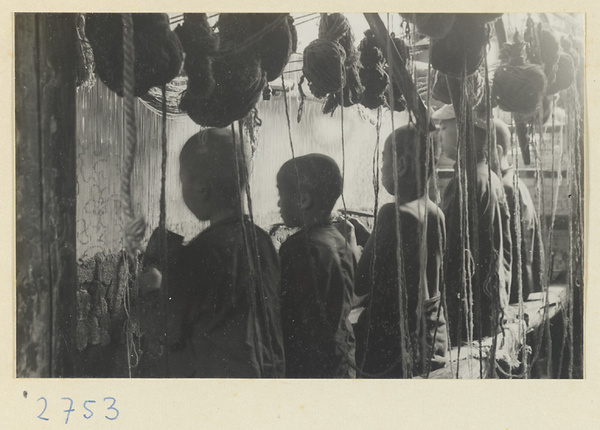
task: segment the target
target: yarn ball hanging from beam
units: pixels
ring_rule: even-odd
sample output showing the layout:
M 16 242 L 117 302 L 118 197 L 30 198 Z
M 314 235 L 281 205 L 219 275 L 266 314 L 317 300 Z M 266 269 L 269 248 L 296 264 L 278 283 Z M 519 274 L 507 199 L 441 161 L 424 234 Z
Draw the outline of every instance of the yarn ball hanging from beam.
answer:
M 149 14 L 132 14 L 133 26 L 133 37 L 135 50 L 134 69 L 134 77 L 135 81 L 134 94 L 140 96 L 146 93 L 151 87 L 165 85 L 178 75 L 183 61 L 182 47 L 178 38 L 170 29 L 168 16 L 164 14 Z M 97 76 L 112 90 L 122 97 L 123 87 L 123 27 L 122 14 L 89 13 L 86 17 L 86 34 L 93 48 Z
M 248 37 L 258 38 L 257 34 L 251 32 L 252 22 L 244 18 L 244 14 L 221 14 L 217 23 L 219 31 L 219 48 L 213 59 L 212 66 L 212 73 L 215 83 L 213 91 L 206 97 L 198 97 L 193 88 L 183 94 L 180 104 L 180 108 L 187 113 L 190 118 L 200 125 L 208 127 L 224 127 L 246 116 L 258 101 L 267 82 L 266 72 L 262 69 L 261 60 L 256 49 L 248 49 L 252 44 L 253 40 Z
M 192 98 L 205 99 L 209 97 L 213 90 L 215 85 L 214 79 L 212 73 L 212 56 L 216 52 L 218 40 L 214 34 L 208 22 L 206 14 L 202 13 L 197 14 L 193 13 L 186 13 L 184 16 L 184 22 L 176 27 L 174 31 L 178 35 L 185 53 L 184 69 L 188 77 L 186 96 L 188 100 L 186 103 L 190 103 Z
M 314 96 L 318 98 L 328 97 L 323 109 L 323 113 L 332 113 L 338 105 L 349 106 L 359 103 L 364 89 L 360 81 L 359 68 L 359 54 L 354 45 L 354 36 L 347 18 L 343 14 L 337 13 L 322 15 L 319 27 L 319 37 L 305 48 L 303 55 L 303 74 L 309 83 L 309 87 Z
M 231 41 L 235 40 L 248 45 L 246 49 L 260 58 L 263 70 L 267 73 L 267 81 L 272 81 L 280 77 L 288 63 L 292 53 L 296 51 L 297 39 L 297 34 L 293 24 L 294 20 L 289 13 L 225 13 L 220 15 L 218 25 L 221 39 Z
M 455 21 L 456 14 L 452 13 L 400 13 L 401 16 L 407 21 L 414 24 L 419 33 L 432 39 L 440 39 L 446 36 L 450 31 Z
M 459 76 L 465 71 L 467 76 L 473 73 L 480 67 L 483 61 L 484 47 L 488 42 L 489 38 L 489 31 L 486 24 L 483 24 L 476 18 L 477 14 L 456 14 L 455 22 L 451 30 L 444 38 L 436 40 L 432 40 L 430 54 L 431 64 L 433 68 L 448 75 Z
M 501 64 L 495 72 L 492 89 L 492 97 L 502 110 L 521 115 L 530 115 L 534 114 L 541 102 L 546 90 L 547 80 L 541 65 L 526 63 L 524 56 L 524 45 L 518 33 L 516 33 L 512 44 L 506 43 L 500 52 Z
M 568 54 L 564 53 L 560 55 L 554 81 L 548 85 L 547 92 L 548 95 L 556 94 L 560 91 L 567 89 L 573 82 L 575 78 L 575 66 L 572 57 Z
M 385 94 L 389 83 L 389 78 L 384 69 L 385 65 L 385 61 L 381 50 L 377 45 L 374 34 L 370 29 L 365 31 L 365 36 L 359 44 L 360 60 L 361 64 L 360 73 L 360 78 L 364 89 L 361 100 L 361 104 L 370 109 L 375 109 L 386 104 Z

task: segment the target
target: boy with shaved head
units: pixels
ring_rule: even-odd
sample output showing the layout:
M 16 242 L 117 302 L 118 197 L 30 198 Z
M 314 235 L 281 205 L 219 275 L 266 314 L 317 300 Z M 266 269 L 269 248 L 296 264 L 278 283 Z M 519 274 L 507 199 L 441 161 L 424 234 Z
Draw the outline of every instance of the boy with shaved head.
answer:
M 280 273 L 277 253 L 268 234 L 250 222 L 246 216 L 241 216 L 243 190 L 248 178 L 248 168 L 240 141 L 230 129 L 206 129 L 192 136 L 185 144 L 180 155 L 180 175 L 183 198 L 187 207 L 200 221 L 209 221 L 210 225 L 177 253 L 176 260 L 169 268 L 169 325 L 170 349 L 169 353 L 170 377 L 224 377 L 235 378 L 282 377 L 284 373 L 283 344 L 280 317 Z
M 289 227 L 298 227 L 302 229 L 290 237 L 282 245 L 280 251 L 282 270 L 282 316 L 286 362 L 286 378 L 355 378 L 355 338 L 349 315 L 353 302 L 355 258 L 352 248 L 334 225 L 331 212 L 342 191 L 342 178 L 339 168 L 333 159 L 323 154 L 309 154 L 287 161 L 281 168 L 277 176 L 280 212 L 284 223 Z
M 445 240 L 444 212 L 426 195 L 426 184 L 435 166 L 437 155 L 437 147 L 428 144 L 425 134 L 420 132 L 412 125 L 406 125 L 395 130 L 385 141 L 381 174 L 381 182 L 386 191 L 396 197 L 396 202 L 382 205 L 373 232 L 368 238 L 358 265 L 356 280 L 356 293 L 366 298 L 364 305 L 366 309 L 360 317 L 356 327 L 358 344 L 357 355 L 359 366 L 366 377 L 392 378 L 407 378 L 425 371 L 427 367 L 434 368 L 444 365 L 446 361 L 447 335 L 445 318 L 441 308 L 440 297 L 443 252 Z M 410 353 L 403 355 L 401 345 L 403 341 L 400 326 L 401 319 L 406 320 L 405 344 Z M 404 306 L 401 310 L 399 293 L 403 296 Z M 401 252 L 402 266 L 398 264 L 398 252 Z

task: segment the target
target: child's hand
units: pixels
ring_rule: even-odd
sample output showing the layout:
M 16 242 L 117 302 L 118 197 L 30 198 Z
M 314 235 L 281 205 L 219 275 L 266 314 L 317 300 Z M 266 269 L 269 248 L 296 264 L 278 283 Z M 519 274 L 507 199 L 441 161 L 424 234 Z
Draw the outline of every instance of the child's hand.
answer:
M 370 236 L 370 233 L 366 226 L 359 221 L 358 219 L 354 218 L 347 218 L 347 221 L 352 224 L 356 238 L 356 241 L 359 246 L 364 247 L 366 243 Z
M 344 218 L 340 217 L 337 222 L 334 223 L 334 225 L 339 232 L 344 236 L 349 246 L 354 254 L 357 262 L 359 259 L 361 254 L 361 250 L 357 244 L 357 239 L 355 233 L 355 229 L 353 224 Z

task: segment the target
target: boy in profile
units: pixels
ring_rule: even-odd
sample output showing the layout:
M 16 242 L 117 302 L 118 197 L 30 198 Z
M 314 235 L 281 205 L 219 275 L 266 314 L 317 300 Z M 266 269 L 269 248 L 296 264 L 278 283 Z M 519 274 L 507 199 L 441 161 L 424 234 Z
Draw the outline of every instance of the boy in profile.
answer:
M 385 141 L 381 173 L 383 186 L 388 193 L 395 196 L 396 202 L 383 205 L 380 209 L 374 229 L 368 238 L 358 265 L 356 279 L 356 293 L 366 298 L 364 305 L 366 309 L 360 317 L 356 327 L 358 340 L 357 357 L 359 367 L 367 377 L 391 378 L 406 378 L 426 370 L 423 366 L 441 367 L 446 363 L 447 335 L 443 311 L 440 307 L 440 288 L 443 251 L 445 244 L 444 216 L 441 210 L 425 193 L 427 181 L 435 165 L 436 150 L 428 145 L 424 133 L 419 133 L 411 124 L 397 129 Z M 405 344 L 410 353 L 402 356 L 400 322 L 403 314 L 407 323 Z M 405 312 L 401 312 L 399 304 L 399 279 L 403 274 L 402 288 Z M 398 256 L 397 214 L 399 218 L 401 259 L 403 263 L 399 269 Z M 358 237 L 364 236 L 364 229 L 355 223 Z M 397 176 L 394 175 L 394 151 L 396 156 Z M 404 368 L 410 373 L 405 375 Z
M 169 376 L 183 377 L 257 378 L 262 377 L 284 377 L 284 362 L 280 315 L 280 281 L 279 260 L 269 235 L 242 216 L 242 191 L 248 179 L 248 167 L 242 160 L 249 158 L 243 156 L 240 141 L 231 130 L 212 128 L 196 133 L 185 144 L 180 155 L 180 175 L 184 203 L 200 221 L 209 221 L 210 225 L 188 244 L 181 247 L 175 255 L 176 261 L 169 265 L 168 335 L 170 344 L 169 359 Z
M 354 337 L 353 328 L 348 318 L 353 302 L 353 289 L 355 262 L 353 250 L 333 223 L 331 212 L 342 191 L 342 179 L 339 168 L 333 159 L 321 154 L 310 154 L 290 160 L 283 164 L 277 176 L 280 212 L 284 223 L 289 227 L 301 227 L 300 231 L 289 237 L 280 247 L 282 292 L 282 305 L 281 310 L 286 358 L 286 378 L 355 378 Z

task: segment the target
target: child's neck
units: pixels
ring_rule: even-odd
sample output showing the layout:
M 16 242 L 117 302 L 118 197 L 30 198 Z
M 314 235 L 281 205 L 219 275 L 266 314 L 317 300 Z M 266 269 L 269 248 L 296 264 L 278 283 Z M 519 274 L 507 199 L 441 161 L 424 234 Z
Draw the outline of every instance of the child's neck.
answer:
M 303 212 L 303 228 L 312 227 L 310 226 L 325 224 L 332 221 L 331 214 L 326 215 L 308 212 Z

